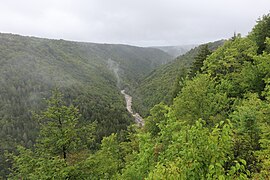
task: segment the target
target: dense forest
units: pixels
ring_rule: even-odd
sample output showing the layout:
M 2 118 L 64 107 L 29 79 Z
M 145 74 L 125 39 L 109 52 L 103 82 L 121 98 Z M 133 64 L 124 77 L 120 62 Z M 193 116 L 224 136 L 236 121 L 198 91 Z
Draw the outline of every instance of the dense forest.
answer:
M 120 90 L 122 88 L 131 89 L 131 87 L 136 85 L 139 79 L 147 74 L 156 67 L 171 60 L 170 56 L 159 50 L 151 48 L 144 48 L 122 45 L 83 43 L 73 42 L 61 40 L 53 40 L 19 36 L 10 34 L 0 34 L 0 133 L 0 176 L 7 174 L 10 164 L 4 157 L 4 151 L 13 152 L 18 144 L 28 148 L 33 148 L 39 133 L 39 124 L 35 120 L 33 114 L 42 111 L 46 108 L 46 100 L 52 95 L 51 91 L 57 88 L 64 94 L 63 99 L 67 104 L 72 104 L 78 107 L 81 115 L 80 124 L 96 123 L 95 141 L 90 148 L 97 149 L 102 138 L 111 134 L 125 130 L 131 124 L 132 119 L 125 108 L 125 102 Z
M 269 118 L 270 108 L 270 13 L 259 19 L 247 38 L 237 34 L 225 41 L 219 42 L 215 45 L 207 44 L 197 48 L 196 53 L 183 55 L 172 62 L 155 70 L 143 80 L 130 81 L 130 92 L 149 95 L 156 88 L 155 95 L 158 99 L 146 99 L 145 115 L 149 114 L 145 119 L 145 126 L 128 125 L 128 115 L 124 108 L 123 96 L 116 96 L 118 104 L 109 106 L 114 109 L 112 114 L 105 114 L 107 104 L 92 104 L 88 108 L 94 108 L 99 105 L 101 110 L 97 117 L 104 115 L 116 124 L 121 125 L 117 120 L 122 119 L 123 131 L 107 131 L 102 135 L 97 134 L 105 121 L 97 120 L 85 112 L 82 105 L 89 105 L 88 100 L 96 96 L 85 97 L 81 91 L 88 95 L 93 88 L 87 89 L 88 73 L 76 74 L 86 69 L 88 62 L 79 61 L 84 64 L 77 69 L 73 66 L 66 69 L 60 69 L 62 61 L 49 62 L 34 58 L 34 60 L 50 64 L 59 63 L 58 69 L 49 71 L 54 81 L 59 83 L 64 79 L 69 79 L 77 82 L 76 75 L 83 76 L 86 80 L 74 85 L 74 88 L 59 88 L 44 96 L 47 100 L 40 104 L 41 108 L 35 104 L 34 100 L 23 94 L 21 98 L 16 98 L 17 91 L 27 91 L 17 84 L 22 83 L 26 84 L 32 81 L 14 79 L 8 83 L 14 85 L 2 89 L 1 98 L 12 97 L 7 103 L 1 103 L 2 123 L 6 123 L 2 128 L 3 135 L 10 131 L 10 135 L 1 140 L 6 147 L 12 147 L 7 143 L 15 143 L 10 140 L 12 133 L 20 132 L 19 119 L 14 116 L 3 116 L 9 113 L 13 115 L 27 113 L 23 119 L 38 128 L 34 134 L 38 136 L 33 145 L 21 144 L 17 146 L 16 151 L 5 152 L 5 157 L 11 166 L 8 178 L 13 179 L 148 179 L 268 179 L 270 175 L 270 123 Z M 3 73 L 1 81 L 5 82 L 10 77 L 9 73 L 15 67 L 6 60 L 16 60 L 17 55 L 12 58 L 7 57 L 2 66 L 7 63 L 10 70 Z M 114 77 L 107 93 L 96 88 L 101 98 L 111 91 L 117 91 L 117 81 Z M 30 72 L 37 68 L 27 60 L 32 58 L 27 56 L 23 62 L 26 66 Z M 104 75 L 96 84 L 102 86 L 109 79 Z M 42 87 L 41 83 L 33 87 L 44 93 L 50 90 Z M 72 71 L 64 76 L 57 76 L 63 70 Z M 145 84 L 142 89 L 134 90 L 136 84 Z M 163 86 L 169 89 L 156 89 L 163 82 L 168 82 Z M 167 79 L 156 79 L 153 74 L 161 72 L 159 76 Z M 71 57 L 83 57 L 79 53 L 74 55 L 71 50 Z M 72 58 L 68 59 L 64 65 L 69 67 Z M 37 72 L 31 79 L 40 78 Z M 20 75 L 30 76 L 26 71 Z M 166 69 L 171 69 L 170 74 L 166 74 Z M 148 114 L 148 110 L 154 104 L 156 104 Z M 13 110 L 12 105 L 21 107 Z M 18 67 L 14 73 L 20 72 Z M 107 57 L 115 61 L 116 58 Z M 77 101 L 68 101 L 73 98 Z M 20 49 L 14 52 L 20 53 Z M 22 133 L 21 138 L 26 137 Z M 8 96 L 10 92 L 15 93 Z M 86 118 L 90 120 L 85 123 Z M 16 122 L 16 126 L 11 123 Z M 32 132 L 30 126 L 28 130 Z
M 179 82 L 185 78 L 188 74 L 190 68 L 197 57 L 201 56 L 197 54 L 201 51 L 201 49 L 207 46 L 208 51 L 213 51 L 223 44 L 224 40 L 214 42 L 205 44 L 206 45 L 201 45 L 192 49 L 183 55 L 179 56 L 175 60 L 157 68 L 139 82 L 139 85 L 135 87 L 131 93 L 134 98 L 134 107 L 141 115 L 145 116 L 149 115 L 150 109 L 155 105 L 161 102 L 165 102 L 167 104 L 171 104 L 174 97 L 175 98 L 180 89 Z

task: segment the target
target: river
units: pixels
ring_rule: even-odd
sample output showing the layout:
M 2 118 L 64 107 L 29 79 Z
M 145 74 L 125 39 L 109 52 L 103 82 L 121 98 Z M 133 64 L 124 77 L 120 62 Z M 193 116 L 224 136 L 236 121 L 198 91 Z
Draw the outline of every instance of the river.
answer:
M 129 95 L 125 93 L 125 90 L 121 90 L 121 94 L 123 94 L 125 98 L 126 104 L 126 108 L 128 111 L 134 118 L 135 123 L 139 126 L 144 126 L 144 121 L 142 117 L 137 113 L 134 113 L 132 109 L 132 97 Z

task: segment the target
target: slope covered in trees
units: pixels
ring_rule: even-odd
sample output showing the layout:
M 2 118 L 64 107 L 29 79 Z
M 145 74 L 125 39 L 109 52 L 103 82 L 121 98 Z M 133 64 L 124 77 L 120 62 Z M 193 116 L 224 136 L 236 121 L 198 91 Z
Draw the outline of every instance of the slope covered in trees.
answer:
M 85 123 L 97 121 L 97 130 L 96 128 L 97 141 L 101 140 L 103 136 L 125 129 L 130 124 L 132 119 L 125 109 L 125 103 L 119 88 L 136 86 L 138 80 L 147 74 L 156 67 L 170 60 L 170 56 L 159 50 L 151 48 L 142 48 L 124 45 L 99 44 L 72 42 L 61 40 L 53 40 L 7 34 L 0 34 L 0 137 L 0 157 L 1 161 L 0 170 L 5 171 L 3 156 L 4 150 L 12 150 L 18 143 L 27 147 L 32 147 L 35 142 L 38 127 L 36 122 L 32 119 L 32 112 L 38 112 L 45 108 L 44 98 L 50 97 L 52 89 L 59 88 L 61 92 L 64 92 L 64 100 L 68 103 L 78 106 L 82 115 L 81 121 Z
M 163 104 L 156 105 L 151 111 L 151 115 L 146 120 L 145 128 L 136 135 L 138 151 L 133 155 L 133 159 L 127 163 L 120 177 L 134 179 L 257 179 L 269 179 L 269 140 L 270 125 L 269 116 L 270 109 L 269 102 L 269 86 L 270 38 L 266 36 L 259 41 L 255 34 L 260 35 L 270 29 L 270 25 L 262 27 L 270 18 L 269 14 L 260 19 L 248 37 L 235 37 L 227 41 L 219 48 L 204 60 L 202 68 L 191 78 L 185 79 L 183 85 L 170 107 Z
M 145 116 L 149 114 L 149 110 L 156 104 L 162 102 L 166 103 L 170 105 L 173 99 L 178 93 L 180 84 L 179 85 L 180 80 L 185 78 L 188 74 L 189 70 L 196 58 L 196 57 L 204 45 L 202 45 L 192 49 L 185 54 L 180 56 L 173 61 L 158 68 L 153 71 L 145 78 L 141 80 L 139 84 L 135 89 L 133 93 L 134 95 L 134 104 L 133 102 L 135 108 L 141 115 Z M 207 44 L 209 51 L 213 51 L 223 44 L 225 42 L 222 40 L 211 43 Z
M 270 123 L 269 119 L 270 109 L 270 38 L 267 34 L 264 38 L 257 38 L 255 34 L 259 35 L 269 30 L 270 26 L 265 26 L 264 30 L 260 27 L 270 20 L 270 15 L 261 18 L 248 37 L 237 36 L 227 41 L 210 55 L 202 63 L 194 63 L 189 72 L 195 72 L 195 74 L 183 80 L 183 84 L 179 89 L 177 95 L 169 106 L 162 103 L 158 104 L 151 109 L 150 114 L 145 120 L 145 126 L 141 128 L 131 125 L 126 133 L 115 133 L 103 138 L 100 148 L 94 152 L 87 148 L 87 142 L 91 144 L 95 125 L 90 123 L 88 130 L 89 140 L 82 138 L 87 136 L 80 136 L 84 132 L 77 124 L 79 117 L 78 109 L 71 105 L 58 106 L 58 96 L 53 96 L 48 102 L 47 108 L 36 117 L 45 121 L 41 129 L 37 143 L 33 150 L 19 147 L 18 154 L 8 155 L 13 163 L 13 170 L 9 177 L 13 179 L 58 179 L 140 179 L 269 179 L 270 175 L 270 135 Z M 55 120 L 60 118 L 67 122 L 62 126 Z M 73 139 L 66 132 L 70 132 L 77 138 Z M 49 129 L 53 129 L 54 134 L 47 133 Z M 68 154 L 64 155 L 67 149 L 62 147 L 69 147 Z M 84 146 L 76 145 L 79 140 Z M 203 66 L 198 70 L 198 66 Z

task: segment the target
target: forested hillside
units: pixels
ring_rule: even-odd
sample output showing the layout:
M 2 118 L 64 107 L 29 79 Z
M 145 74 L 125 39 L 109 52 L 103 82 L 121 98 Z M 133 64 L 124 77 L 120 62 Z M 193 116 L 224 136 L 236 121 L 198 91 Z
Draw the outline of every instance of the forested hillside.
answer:
M 270 13 L 259 19 L 257 23 L 247 37 L 243 37 L 239 34 L 234 36 L 211 53 L 209 46 L 202 46 L 196 55 L 192 55 L 193 61 L 187 61 L 188 66 L 185 78 L 176 80 L 179 86 L 175 90 L 175 97 L 170 104 L 160 103 L 154 106 L 150 111 L 150 115 L 145 118 L 145 127 L 129 126 L 127 131 L 114 133 L 102 139 L 100 147 L 94 150 L 90 148 L 96 137 L 95 133 L 97 126 L 93 123 L 84 126 L 79 122 L 84 115 L 78 107 L 64 101 L 69 91 L 60 92 L 56 89 L 44 105 L 44 109 L 32 116 L 40 125 L 39 133 L 35 146 L 32 148 L 17 146 L 17 153 L 7 153 L 6 157 L 13 164 L 9 179 L 121 179 L 126 180 L 149 179 L 184 179 L 227 179 L 231 180 L 238 179 L 270 179 L 270 123 L 269 119 L 270 111 Z M 174 78 L 185 71 L 175 70 Z M 169 88 L 173 88 L 172 84 L 168 84 Z
M 200 50 L 204 45 L 201 45 L 192 49 L 185 54 L 178 57 L 173 61 L 158 68 L 153 71 L 146 77 L 140 81 L 139 85 L 135 87 L 134 91 L 132 92 L 134 97 L 134 107 L 140 114 L 144 116 L 149 115 L 149 110 L 155 105 L 161 102 L 164 102 L 171 105 L 172 100 L 177 94 L 181 85 L 179 84 L 181 79 L 184 79 L 187 75 L 191 66 L 192 66 L 194 61 Z M 208 43 L 207 46 L 210 51 L 213 51 L 223 44 L 225 42 L 222 40 L 211 43 Z
M 37 122 L 33 120 L 33 112 L 37 113 L 44 109 L 46 103 L 43 99 L 50 97 L 53 89 L 57 88 L 64 93 L 64 99 L 67 104 L 73 104 L 78 107 L 82 116 L 79 121 L 82 123 L 89 123 L 96 122 L 97 126 L 96 130 L 97 142 L 101 140 L 103 136 L 126 129 L 128 125 L 132 122 L 132 119 L 125 109 L 125 104 L 124 99 L 120 91 L 122 87 L 131 87 L 135 85 L 140 78 L 147 74 L 156 67 L 172 59 L 170 56 L 159 50 L 151 48 L 142 48 L 124 45 L 97 44 L 89 43 L 82 43 L 59 40 L 53 40 L 19 36 L 10 34 L 0 34 L 0 130 L 1 140 L 0 147 L 0 165 L 1 175 L 7 170 L 3 156 L 4 150 L 13 150 L 16 145 L 20 144 L 26 147 L 31 148 L 35 142 L 38 131 L 38 126 Z

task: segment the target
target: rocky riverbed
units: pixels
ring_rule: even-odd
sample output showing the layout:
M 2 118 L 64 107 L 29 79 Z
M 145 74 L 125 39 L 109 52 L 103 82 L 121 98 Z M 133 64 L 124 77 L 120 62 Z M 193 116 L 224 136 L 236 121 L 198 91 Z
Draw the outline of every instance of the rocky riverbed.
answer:
M 124 95 L 126 103 L 126 107 L 129 113 L 134 117 L 136 124 L 138 124 L 140 126 L 144 126 L 144 121 L 142 117 L 137 113 L 134 113 L 132 109 L 132 97 L 129 95 L 125 93 L 125 90 L 121 90 L 121 93 Z

